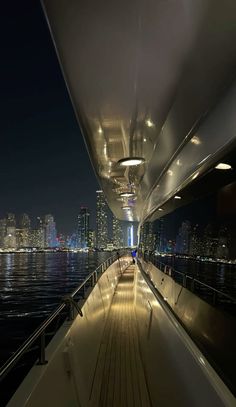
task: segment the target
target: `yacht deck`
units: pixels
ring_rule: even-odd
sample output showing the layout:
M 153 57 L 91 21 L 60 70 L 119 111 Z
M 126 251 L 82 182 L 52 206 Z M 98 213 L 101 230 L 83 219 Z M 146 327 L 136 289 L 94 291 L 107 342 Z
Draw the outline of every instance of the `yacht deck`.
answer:
M 147 407 L 151 405 L 146 380 L 139 349 L 138 337 L 134 307 L 134 272 L 137 266 L 132 264 L 125 271 L 121 277 L 114 295 L 108 317 L 103 336 L 98 357 L 96 370 L 91 393 L 91 406 L 112 406 Z

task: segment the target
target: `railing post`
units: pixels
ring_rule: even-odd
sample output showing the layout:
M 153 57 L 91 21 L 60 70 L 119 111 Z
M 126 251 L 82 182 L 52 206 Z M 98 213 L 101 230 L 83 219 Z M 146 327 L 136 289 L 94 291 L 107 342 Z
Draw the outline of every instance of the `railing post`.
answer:
M 213 291 L 213 305 L 215 306 L 217 302 L 217 293 L 214 289 Z
M 45 356 L 45 332 L 44 330 L 40 336 L 40 351 L 38 365 L 44 365 L 48 363 L 48 361 L 46 361 Z
M 191 285 L 191 291 L 194 293 L 195 288 L 194 279 L 195 278 L 192 278 Z
M 83 299 L 85 299 L 85 290 L 86 292 L 85 287 L 85 283 L 83 286 Z
M 183 274 L 183 287 L 186 288 L 186 274 Z

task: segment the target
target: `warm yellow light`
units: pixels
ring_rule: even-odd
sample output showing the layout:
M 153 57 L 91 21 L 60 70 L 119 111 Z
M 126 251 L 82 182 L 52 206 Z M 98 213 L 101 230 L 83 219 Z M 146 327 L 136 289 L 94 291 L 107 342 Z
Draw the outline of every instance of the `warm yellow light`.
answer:
M 126 205 L 128 206 L 123 206 L 122 209 L 125 210 L 131 210 L 131 206 Z
M 103 132 L 102 128 L 100 127 L 99 126 L 98 133 L 100 134 L 104 133 Z
M 149 128 L 154 127 L 154 123 L 149 119 L 147 119 L 146 122 L 146 124 Z
M 199 173 L 198 171 L 197 173 L 196 173 L 192 176 L 192 180 L 196 179 L 198 177 Z
M 227 170 L 232 169 L 231 165 L 224 163 L 220 163 L 216 166 L 215 167 L 216 169 L 225 170 Z
M 158 208 L 158 211 L 163 211 L 163 209 L 162 208 Z
M 134 157 L 130 158 L 125 158 L 118 161 L 118 163 L 122 166 L 136 166 L 141 164 L 145 161 L 144 158 L 140 157 Z
M 193 136 L 190 141 L 192 141 L 190 142 L 196 145 L 202 144 L 201 143 L 201 142 L 199 138 L 200 137 L 194 136 Z
M 175 194 L 174 199 L 178 200 L 182 199 L 180 196 L 176 195 Z
M 128 192 L 124 192 L 120 193 L 120 196 L 123 197 L 127 197 L 128 198 L 129 197 L 133 197 L 134 195 L 134 193 L 132 192 L 126 191 Z

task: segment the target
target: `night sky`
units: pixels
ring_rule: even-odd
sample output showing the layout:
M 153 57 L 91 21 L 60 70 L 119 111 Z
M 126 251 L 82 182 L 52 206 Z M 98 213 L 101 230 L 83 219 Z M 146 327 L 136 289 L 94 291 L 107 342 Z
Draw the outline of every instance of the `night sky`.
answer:
M 94 227 L 95 201 L 95 192 L 98 186 L 73 110 L 59 66 L 46 22 L 39 1 L 7 1 L 1 7 L 1 53 L 0 76 L 1 90 L 0 94 L 1 112 L 1 144 L 0 157 L 1 191 L 0 216 L 4 217 L 7 212 L 12 212 L 18 215 L 24 212 L 34 217 L 48 213 L 54 214 L 57 224 L 58 230 L 62 232 L 72 232 L 76 227 L 76 219 L 80 205 L 87 205 L 93 214 L 92 221 Z

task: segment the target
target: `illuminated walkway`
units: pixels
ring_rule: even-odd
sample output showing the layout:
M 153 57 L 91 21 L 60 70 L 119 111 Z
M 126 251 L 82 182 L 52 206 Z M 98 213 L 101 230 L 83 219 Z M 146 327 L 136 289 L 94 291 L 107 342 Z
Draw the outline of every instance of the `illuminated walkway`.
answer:
M 133 304 L 134 300 L 134 271 L 136 266 L 131 265 L 124 273 L 121 277 L 114 296 L 105 329 L 100 349 L 93 387 L 91 397 L 91 405 L 102 407 L 121 407 L 147 407 L 151 405 L 149 399 L 147 387 L 139 350 L 138 335 L 136 325 L 136 321 Z

